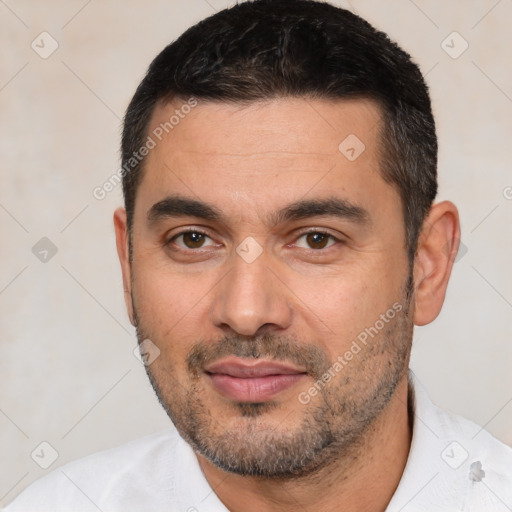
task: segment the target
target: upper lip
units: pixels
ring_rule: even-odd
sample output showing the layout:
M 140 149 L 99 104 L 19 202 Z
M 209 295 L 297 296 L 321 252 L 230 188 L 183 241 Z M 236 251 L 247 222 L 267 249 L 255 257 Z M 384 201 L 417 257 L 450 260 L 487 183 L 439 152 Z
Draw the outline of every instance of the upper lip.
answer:
M 238 378 L 250 378 L 263 377 L 271 375 L 298 374 L 305 373 L 304 369 L 295 367 L 289 364 L 282 362 L 270 360 L 261 360 L 251 361 L 230 357 L 216 362 L 210 365 L 206 366 L 205 371 L 211 374 L 223 374 Z

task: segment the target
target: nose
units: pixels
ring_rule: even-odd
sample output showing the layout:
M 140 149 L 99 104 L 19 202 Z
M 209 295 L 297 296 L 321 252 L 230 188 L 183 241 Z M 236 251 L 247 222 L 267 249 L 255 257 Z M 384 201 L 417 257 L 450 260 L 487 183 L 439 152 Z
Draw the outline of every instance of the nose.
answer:
M 263 252 L 257 259 L 251 262 L 246 261 L 235 252 L 232 256 L 232 266 L 224 277 L 215 288 L 211 313 L 213 325 L 225 331 L 231 330 L 241 335 L 252 336 L 262 335 L 266 332 L 272 330 L 279 331 L 290 326 L 292 318 L 290 292 L 279 275 L 278 269 L 271 268 L 272 263 L 270 258 Z

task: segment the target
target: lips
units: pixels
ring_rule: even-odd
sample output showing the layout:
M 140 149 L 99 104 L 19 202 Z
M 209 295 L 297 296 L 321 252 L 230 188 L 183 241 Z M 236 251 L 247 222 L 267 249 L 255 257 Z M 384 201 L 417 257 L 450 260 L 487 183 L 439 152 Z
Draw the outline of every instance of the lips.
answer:
M 259 403 L 267 401 L 276 395 L 290 388 L 306 376 L 304 369 L 295 367 L 285 363 L 275 361 L 263 360 L 254 361 L 230 357 L 207 366 L 204 371 L 216 390 L 229 399 L 240 402 Z

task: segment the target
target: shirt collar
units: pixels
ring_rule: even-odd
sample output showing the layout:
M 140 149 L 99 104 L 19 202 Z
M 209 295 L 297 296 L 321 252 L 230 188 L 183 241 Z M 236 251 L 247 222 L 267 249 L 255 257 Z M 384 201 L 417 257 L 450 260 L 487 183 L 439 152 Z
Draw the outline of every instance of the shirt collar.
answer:
M 455 417 L 435 406 L 430 399 L 424 387 L 411 369 L 408 373 L 408 406 L 410 423 L 412 419 L 412 435 L 411 444 L 405 468 L 397 488 L 385 512 L 430 512 L 435 505 L 436 512 L 462 510 L 468 482 L 467 470 L 461 462 L 467 455 L 463 446 L 453 440 L 460 430 Z

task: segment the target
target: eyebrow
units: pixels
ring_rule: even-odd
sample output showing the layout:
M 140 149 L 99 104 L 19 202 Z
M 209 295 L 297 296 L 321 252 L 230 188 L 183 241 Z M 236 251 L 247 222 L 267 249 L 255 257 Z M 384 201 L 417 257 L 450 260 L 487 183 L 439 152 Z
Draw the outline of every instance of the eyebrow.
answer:
M 367 210 L 345 199 L 334 197 L 329 197 L 324 199 L 298 200 L 269 215 L 269 225 L 275 226 L 286 222 L 306 219 L 311 217 L 324 216 L 330 216 L 353 222 L 362 225 L 370 224 L 371 217 Z M 147 219 L 151 224 L 168 218 L 193 217 L 208 221 L 217 221 L 227 223 L 227 219 L 221 210 L 214 206 L 204 202 L 178 195 L 172 195 L 154 204 L 147 213 Z

